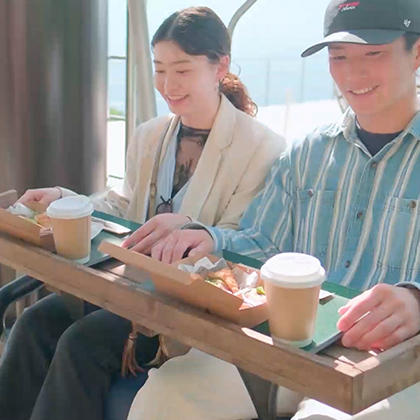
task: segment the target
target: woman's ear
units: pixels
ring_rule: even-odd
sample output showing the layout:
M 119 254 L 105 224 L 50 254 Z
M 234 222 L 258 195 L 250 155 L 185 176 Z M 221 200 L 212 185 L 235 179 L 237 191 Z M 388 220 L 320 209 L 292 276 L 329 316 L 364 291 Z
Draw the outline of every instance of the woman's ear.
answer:
M 221 81 L 225 77 L 229 70 L 230 64 L 230 59 L 228 55 L 221 57 L 218 64 L 217 75 L 218 81 Z

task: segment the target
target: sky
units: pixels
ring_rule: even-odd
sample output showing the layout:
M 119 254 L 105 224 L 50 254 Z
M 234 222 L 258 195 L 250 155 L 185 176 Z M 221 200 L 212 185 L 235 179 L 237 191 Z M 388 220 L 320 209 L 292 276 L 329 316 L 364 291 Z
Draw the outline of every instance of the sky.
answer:
M 322 38 L 323 20 L 324 12 L 329 0 L 320 0 L 316 2 L 309 0 L 258 0 L 242 18 L 238 24 L 233 37 L 233 55 L 237 55 L 241 58 L 248 57 L 269 57 L 288 54 L 298 58 L 301 51 L 307 47 L 310 43 Z M 244 0 L 203 0 L 198 2 L 191 0 L 149 0 L 147 4 L 150 34 L 153 34 L 164 19 L 175 11 L 186 7 L 204 5 L 212 8 L 227 25 L 235 12 L 242 4 Z M 109 0 L 110 31 L 109 42 L 109 50 L 110 54 L 120 55 L 124 53 L 124 44 L 126 32 L 126 0 Z

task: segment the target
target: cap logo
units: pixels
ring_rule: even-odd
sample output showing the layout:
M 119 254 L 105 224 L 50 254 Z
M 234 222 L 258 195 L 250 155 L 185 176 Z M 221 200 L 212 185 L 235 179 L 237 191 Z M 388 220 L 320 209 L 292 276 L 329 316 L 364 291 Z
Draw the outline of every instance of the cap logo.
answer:
M 408 29 L 410 25 L 411 25 L 412 21 L 407 19 L 404 20 L 404 24 Z
M 339 7 L 339 10 L 342 12 L 353 10 L 355 10 L 360 4 L 360 2 L 358 0 L 357 2 L 353 2 L 341 4 Z

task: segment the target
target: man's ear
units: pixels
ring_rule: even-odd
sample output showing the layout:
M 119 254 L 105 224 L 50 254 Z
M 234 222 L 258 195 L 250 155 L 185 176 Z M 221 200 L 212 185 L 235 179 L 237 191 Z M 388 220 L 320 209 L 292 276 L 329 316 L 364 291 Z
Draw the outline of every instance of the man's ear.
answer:
M 420 67 L 420 39 L 414 44 L 413 48 L 413 52 L 415 60 L 415 70 L 417 71 Z
M 228 55 L 224 56 L 222 56 L 219 61 L 217 73 L 217 77 L 220 82 L 224 77 L 225 77 L 229 70 L 230 64 L 230 59 Z

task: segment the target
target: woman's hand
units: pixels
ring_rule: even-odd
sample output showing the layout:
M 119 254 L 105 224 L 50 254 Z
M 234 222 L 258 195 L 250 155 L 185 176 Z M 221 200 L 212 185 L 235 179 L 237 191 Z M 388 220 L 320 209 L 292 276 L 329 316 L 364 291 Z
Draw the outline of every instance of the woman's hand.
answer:
M 57 187 L 50 188 L 30 189 L 28 190 L 19 198 L 18 203 L 25 204 L 32 201 L 38 202 L 47 206 L 53 202 L 61 198 L 61 190 Z
M 420 290 L 381 284 L 367 291 L 350 301 L 339 310 L 341 317 L 337 325 L 340 330 L 344 332 L 342 340 L 343 345 L 347 347 L 354 347 L 360 350 L 368 350 L 375 348 L 384 350 L 394 346 L 415 335 L 420 331 Z
M 156 259 L 168 264 L 172 263 L 172 262 L 181 260 L 187 251 L 189 256 L 212 253 L 214 247 L 213 240 L 209 233 L 205 230 L 190 230 L 181 230 L 175 231 L 152 248 L 151 254 L 152 258 Z
M 157 215 L 155 216 L 148 221 L 140 228 L 131 235 L 123 242 L 122 246 L 127 248 L 133 245 L 132 250 L 143 254 L 150 255 L 152 247 L 156 245 L 160 241 L 164 239 L 174 231 L 192 220 L 186 216 L 170 213 Z

